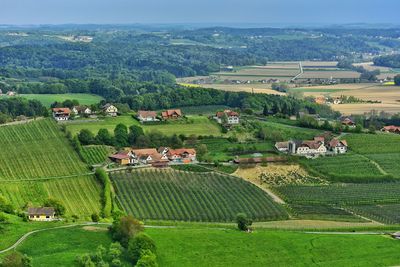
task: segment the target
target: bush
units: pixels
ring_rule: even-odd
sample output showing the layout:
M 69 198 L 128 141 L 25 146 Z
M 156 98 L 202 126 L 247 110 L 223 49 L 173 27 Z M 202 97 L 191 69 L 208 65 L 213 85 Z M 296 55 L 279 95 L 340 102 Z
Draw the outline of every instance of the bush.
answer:
M 0 266 L 5 267 L 31 267 L 32 265 L 31 260 L 32 262 L 31 258 L 18 252 L 15 251 L 5 257 L 4 258 Z
M 144 230 L 144 228 L 143 223 L 136 219 L 132 216 L 124 216 L 114 221 L 112 227 L 111 225 L 110 230 L 113 240 L 120 242 L 121 246 L 127 247 L 130 239 L 135 237 L 138 234 Z
M 145 251 L 149 251 L 154 254 L 156 253 L 156 246 L 154 242 L 147 234 L 143 233 L 138 233 L 134 238 L 129 241 L 128 249 L 128 253 L 129 257 L 133 260 L 134 263 L 137 263 Z
M 252 224 L 252 220 L 250 219 L 248 219 L 247 215 L 243 213 L 238 213 L 236 219 L 238 225 L 238 229 L 242 231 L 247 231 Z
M 158 267 L 158 265 L 155 254 L 149 250 L 144 250 L 141 255 L 135 267 Z
M 93 213 L 91 216 L 92 221 L 95 222 L 99 222 L 100 217 L 99 216 L 97 213 Z

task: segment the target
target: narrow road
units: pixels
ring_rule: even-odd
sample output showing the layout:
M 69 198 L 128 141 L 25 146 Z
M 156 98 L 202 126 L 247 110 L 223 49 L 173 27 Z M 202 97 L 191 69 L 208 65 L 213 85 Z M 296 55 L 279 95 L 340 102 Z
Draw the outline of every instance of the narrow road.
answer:
M 302 75 L 304 72 L 301 60 L 299 63 L 300 73 L 296 75 L 296 76 L 291 79 L 291 81 L 295 81 L 298 77 Z

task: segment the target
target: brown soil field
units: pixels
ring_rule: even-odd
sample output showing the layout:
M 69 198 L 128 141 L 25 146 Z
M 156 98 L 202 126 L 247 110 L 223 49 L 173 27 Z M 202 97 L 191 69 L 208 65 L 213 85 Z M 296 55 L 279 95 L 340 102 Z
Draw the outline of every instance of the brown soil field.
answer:
M 302 61 L 302 66 L 308 68 L 329 67 L 336 67 L 338 62 L 336 61 Z
M 282 93 L 271 89 L 271 85 L 265 84 L 203 84 L 198 86 L 205 88 L 211 88 L 225 91 L 240 92 L 248 92 L 250 93 L 254 91 L 254 93 L 272 94 L 279 95 L 285 95 L 285 93 Z

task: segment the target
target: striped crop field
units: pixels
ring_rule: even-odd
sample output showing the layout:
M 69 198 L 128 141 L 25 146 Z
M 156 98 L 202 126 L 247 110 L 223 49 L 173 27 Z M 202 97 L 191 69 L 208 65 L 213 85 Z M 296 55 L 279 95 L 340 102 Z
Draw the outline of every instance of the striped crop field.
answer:
M 284 209 L 273 201 L 266 193 L 257 187 L 239 178 L 212 172 L 206 173 L 179 171 L 168 169 L 142 169 L 129 172 L 113 172 L 111 177 L 116 188 L 118 201 L 125 211 L 141 219 L 179 220 L 190 221 L 224 222 L 233 221 L 239 212 L 243 212 L 256 221 L 287 219 L 288 215 Z
M 58 200 L 65 206 L 67 215 L 76 215 L 89 217 L 92 213 L 100 211 L 100 186 L 92 175 L 69 178 L 56 179 L 40 181 L 35 181 L 2 183 L 0 187 L 0 195 L 4 196 L 9 201 L 17 208 L 20 209 L 24 208 L 27 203 L 37 206 L 42 205 L 44 201 L 50 198 Z
M 0 127 L 0 180 L 23 180 L 54 177 L 67 176 L 88 173 L 89 171 L 85 164 L 80 160 L 78 155 L 73 149 L 69 142 L 63 135 L 56 123 L 49 119 L 44 119 L 21 125 L 8 126 Z
M 112 148 L 104 145 L 91 145 L 89 146 L 83 146 L 82 149 L 82 155 L 85 160 L 86 163 L 90 165 L 101 164 L 105 162 L 110 154 L 112 153 Z

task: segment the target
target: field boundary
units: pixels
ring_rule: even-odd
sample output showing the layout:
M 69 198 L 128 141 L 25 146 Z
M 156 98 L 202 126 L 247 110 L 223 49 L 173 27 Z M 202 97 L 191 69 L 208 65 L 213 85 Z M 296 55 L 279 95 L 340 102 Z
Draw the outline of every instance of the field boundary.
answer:
M 86 173 L 73 175 L 63 176 L 46 177 L 40 178 L 22 179 L 4 180 L 0 180 L 0 185 L 2 182 L 6 183 L 10 183 L 27 182 L 31 182 L 42 181 L 53 180 L 69 178 L 82 177 L 93 175 L 94 175 L 94 172 L 89 172 L 91 173 Z

